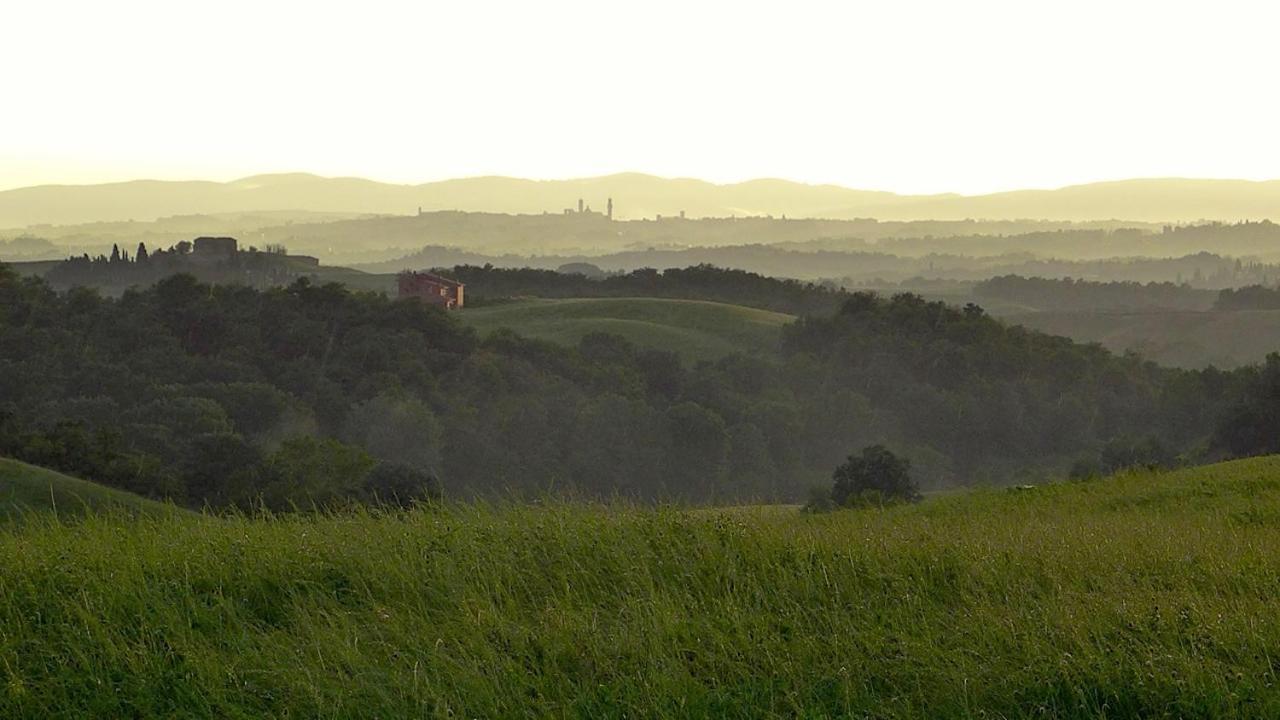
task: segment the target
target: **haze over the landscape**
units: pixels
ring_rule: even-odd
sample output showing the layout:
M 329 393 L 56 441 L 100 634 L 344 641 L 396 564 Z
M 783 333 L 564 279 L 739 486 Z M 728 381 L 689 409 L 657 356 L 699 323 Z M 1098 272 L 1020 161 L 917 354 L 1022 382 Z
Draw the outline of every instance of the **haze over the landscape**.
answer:
M 689 217 L 789 216 L 793 218 L 874 218 L 884 220 L 1036 219 L 1078 221 L 1118 219 L 1140 222 L 1240 221 L 1280 217 L 1280 181 L 1153 179 L 1097 183 L 1051 190 L 1029 190 L 973 196 L 951 194 L 916 196 L 769 180 L 720 185 L 692 179 L 667 179 L 632 173 L 585 179 L 549 181 L 496 177 L 459 179 L 420 185 L 393 185 L 356 178 L 325 178 L 303 174 L 260 175 L 226 183 L 199 181 L 142 181 L 80 186 L 52 185 L 0 191 L 0 228 L 129 220 L 147 221 L 166 216 L 283 210 L 404 215 L 422 211 L 460 210 L 474 212 L 537 214 L 575 209 L 577 199 L 585 199 L 591 209 L 603 213 L 610 198 L 616 203 L 615 219 L 636 219 L 685 214 Z
M 379 0 L 352 5 L 230 0 L 205 8 L 148 0 L 103 3 L 53 0 L 8 7 L 0 61 L 7 69 L 0 132 L 0 188 L 145 179 L 229 181 L 258 174 L 302 171 L 407 184 L 486 175 L 560 179 L 635 171 L 724 183 L 765 177 L 911 194 L 992 192 L 1147 177 L 1273 179 L 1280 164 L 1272 48 L 1278 13 L 1272 4 L 1235 0 L 1213 3 L 1089 0 L 1052 6 L 1014 1 L 853 3 L 806 0 L 780 5 L 732 2 L 518 2 L 416 3 Z

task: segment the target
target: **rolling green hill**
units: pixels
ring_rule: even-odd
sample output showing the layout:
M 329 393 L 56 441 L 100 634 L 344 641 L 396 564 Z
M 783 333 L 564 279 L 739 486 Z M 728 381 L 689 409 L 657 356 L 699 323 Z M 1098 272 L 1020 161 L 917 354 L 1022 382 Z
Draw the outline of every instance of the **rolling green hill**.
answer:
M 566 344 L 575 344 L 585 335 L 592 332 L 604 332 L 621 335 L 638 346 L 675 352 L 688 360 L 716 359 L 736 351 L 762 353 L 776 352 L 780 328 L 794 319 L 790 315 L 716 302 L 650 298 L 586 298 L 582 299 L 533 299 L 463 310 L 458 317 L 484 334 L 505 326 L 525 336 Z
M 60 516 L 74 516 L 105 509 L 123 510 L 131 512 L 174 512 L 172 507 L 131 494 L 11 459 L 0 458 L 0 523 L 11 520 L 28 511 L 54 511 Z
M 388 514 L 297 515 L 267 519 L 184 516 L 126 518 L 97 516 L 75 525 L 30 525 L 0 535 L 0 717 L 417 717 L 1277 717 L 1280 701 L 1274 657 L 1280 634 L 1275 598 L 1280 568 L 1280 457 L 1265 457 L 1161 474 L 1144 472 L 1100 480 L 931 498 L 917 505 L 808 515 L 775 506 L 693 511 L 593 505 L 457 506 Z

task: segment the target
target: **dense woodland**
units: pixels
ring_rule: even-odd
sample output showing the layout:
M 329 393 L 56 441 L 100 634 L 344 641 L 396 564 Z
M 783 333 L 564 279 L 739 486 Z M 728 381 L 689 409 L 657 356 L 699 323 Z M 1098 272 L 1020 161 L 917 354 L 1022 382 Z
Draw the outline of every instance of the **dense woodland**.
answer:
M 434 494 L 439 484 L 449 496 L 562 493 L 710 502 L 799 498 L 855 449 L 880 443 L 910 459 L 923 488 L 1057 476 L 1084 459 L 1149 457 L 1131 448 L 1172 447 L 1168 461 L 1198 459 L 1216 448 L 1248 452 L 1221 418 L 1250 422 L 1239 407 L 1253 372 L 1179 371 L 1000 323 L 973 305 L 959 309 L 904 293 L 890 298 L 832 291 L 730 271 L 695 268 L 661 274 L 653 292 L 675 294 L 677 288 L 728 299 L 735 282 L 745 294 L 819 308 L 785 331 L 780 361 L 737 355 L 689 367 L 671 353 L 637 349 L 615 335 L 589 335 L 576 347 L 564 347 L 501 333 L 483 340 L 448 313 L 417 303 L 302 281 L 277 289 L 206 285 L 182 274 L 111 300 L 83 288 L 58 295 L 43 282 L 0 270 L 0 452 L 185 505 L 290 507 L 392 496 L 402 499 Z M 519 281 L 521 273 L 486 273 Z
M 1280 288 L 1256 285 L 1235 289 L 1225 289 L 1219 292 L 1213 309 L 1226 311 L 1243 310 L 1275 310 L 1280 309 Z
M 1024 305 L 1039 310 L 1070 311 L 1119 310 L 1208 310 L 1214 303 L 1216 295 L 1213 291 L 1194 288 L 1188 285 L 1169 282 L 1100 282 L 1069 278 L 1056 279 L 1003 275 L 977 283 L 973 289 L 974 296 L 981 300 L 997 300 Z
M 1255 284 L 1268 284 L 1280 277 L 1280 265 L 1203 251 L 1177 256 L 1131 256 L 1115 255 L 1097 259 L 1074 259 L 1058 255 L 1041 255 L 1025 251 L 994 254 L 965 254 L 959 249 L 916 256 L 901 254 L 891 245 L 842 242 L 829 249 L 833 242 L 778 245 L 738 245 L 717 247 L 651 248 L 604 254 L 551 255 L 489 255 L 473 250 L 433 245 L 391 261 L 360 264 L 354 266 L 371 273 L 389 273 L 407 269 L 461 265 L 554 269 L 567 264 L 590 263 L 610 272 L 628 272 L 639 269 L 681 267 L 704 264 L 741 269 L 769 276 L 817 280 L 832 280 L 849 287 L 879 286 L 923 279 L 975 282 L 1002 275 L 1054 278 L 1084 278 L 1094 281 L 1186 284 L 1199 289 L 1217 289 Z
M 1264 220 L 1235 223 L 1208 222 L 1182 225 L 1165 225 L 1159 228 L 1137 224 L 1130 227 L 1072 227 L 1044 228 L 1005 233 L 977 232 L 971 234 L 939 233 L 928 235 L 899 235 L 882 239 L 872 245 L 877 251 L 906 256 L 922 256 L 933 254 L 988 256 L 1011 254 L 1033 254 L 1041 257 L 1080 260 L 1102 260 L 1120 257 L 1143 257 L 1158 258 L 1194 254 L 1209 249 L 1216 253 L 1244 257 L 1273 254 L 1280 237 L 1280 225 Z M 832 249 L 857 249 L 850 245 L 827 241 L 812 241 L 817 246 Z M 1248 263 L 1240 270 L 1258 273 L 1265 271 L 1255 263 Z M 1274 266 L 1267 268 L 1274 274 Z

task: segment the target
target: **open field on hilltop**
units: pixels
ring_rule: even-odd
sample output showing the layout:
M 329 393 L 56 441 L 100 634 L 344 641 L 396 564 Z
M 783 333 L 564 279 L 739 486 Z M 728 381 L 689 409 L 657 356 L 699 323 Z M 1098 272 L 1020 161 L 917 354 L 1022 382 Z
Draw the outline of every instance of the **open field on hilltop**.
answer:
M 51 511 L 62 517 L 79 516 L 87 512 L 109 510 L 156 513 L 161 512 L 183 512 L 172 507 L 119 490 L 107 487 L 7 458 L 0 458 L 0 524 L 32 511 Z
M 45 260 L 47 261 L 29 261 L 9 262 L 4 264 L 14 269 L 20 275 L 26 277 L 42 277 L 53 268 L 61 263 L 62 261 Z
M 987 491 L 933 498 L 915 506 L 811 516 L 780 508 L 738 508 L 725 512 L 554 504 L 536 507 L 460 506 L 398 513 L 252 518 L 93 516 L 75 524 L 29 522 L 0 533 L 0 715 L 4 717 L 955 717 L 1274 717 L 1280 714 L 1280 612 L 1280 458 L 1269 457 L 1163 474 L 1147 473 L 1019 491 Z
M 509 328 L 524 336 L 574 345 L 587 333 L 604 332 L 622 336 L 638 346 L 671 351 L 691 360 L 713 360 L 735 351 L 753 353 L 774 353 L 778 347 L 780 328 L 795 319 L 790 315 L 735 305 L 705 301 L 651 298 L 577 298 L 571 299 L 531 299 L 463 310 L 457 315 L 463 322 L 486 334 L 500 328 Z
M 1268 353 L 1280 351 L 1280 310 L 1101 312 L 1072 311 L 1014 314 L 1003 317 L 1005 321 L 1082 342 L 1097 342 L 1115 352 L 1135 351 L 1161 364 L 1178 367 L 1199 368 L 1211 365 L 1226 369 L 1263 361 Z
M 397 290 L 395 274 L 385 274 L 369 273 L 354 269 L 340 266 L 321 265 L 313 270 L 314 274 L 314 282 L 319 284 L 332 283 L 341 283 L 353 290 L 383 293 L 395 298 Z

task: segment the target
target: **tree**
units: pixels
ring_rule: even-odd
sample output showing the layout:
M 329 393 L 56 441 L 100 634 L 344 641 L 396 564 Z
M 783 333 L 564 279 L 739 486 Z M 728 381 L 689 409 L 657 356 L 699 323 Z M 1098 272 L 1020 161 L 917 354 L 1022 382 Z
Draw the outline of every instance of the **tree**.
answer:
M 751 423 L 739 423 L 727 428 L 729 442 L 728 465 L 728 474 L 735 497 L 746 497 L 764 499 L 776 498 L 779 493 L 774 481 L 778 476 L 770 451 L 768 439 L 759 427 Z
M 1155 469 L 1171 467 L 1177 463 L 1176 454 L 1152 434 L 1142 439 L 1136 439 L 1123 436 L 1112 439 L 1103 448 L 1100 455 L 1100 469 L 1102 474 L 1109 474 L 1132 468 L 1146 468 Z
M 261 452 L 238 434 L 223 432 L 201 434 L 193 437 L 186 444 L 179 466 L 180 475 L 185 479 L 185 491 L 192 504 L 208 503 L 214 506 L 225 506 L 238 502 L 251 503 L 260 479 Z
M 718 414 L 694 402 L 684 402 L 667 409 L 666 418 L 671 440 L 671 451 L 667 458 L 668 466 L 667 476 L 673 491 L 680 495 L 701 500 L 714 499 L 726 471 L 729 440 L 724 422 Z
M 834 471 L 831 499 L 838 506 L 851 506 L 900 501 L 917 501 L 922 497 L 910 476 L 910 462 L 905 458 L 900 458 L 882 445 L 873 445 L 863 449 L 859 456 L 851 456 Z
M 1245 370 L 1250 375 L 1247 387 L 1240 400 L 1228 409 L 1216 429 L 1214 440 L 1215 446 L 1234 456 L 1240 457 L 1280 452 L 1280 354 L 1270 353 L 1262 367 Z
M 407 394 L 400 396 L 384 393 L 352 407 L 345 422 L 344 439 L 361 446 L 373 457 L 379 460 L 419 468 L 429 472 L 438 471 L 441 466 L 442 427 L 436 416 L 422 400 Z
M 366 486 L 366 478 L 375 462 L 361 449 L 330 439 L 320 439 L 304 436 L 287 440 L 269 459 L 270 478 L 263 489 L 263 502 L 272 510 L 286 510 L 295 505 L 302 507 L 326 507 L 345 500 L 359 498 Z

